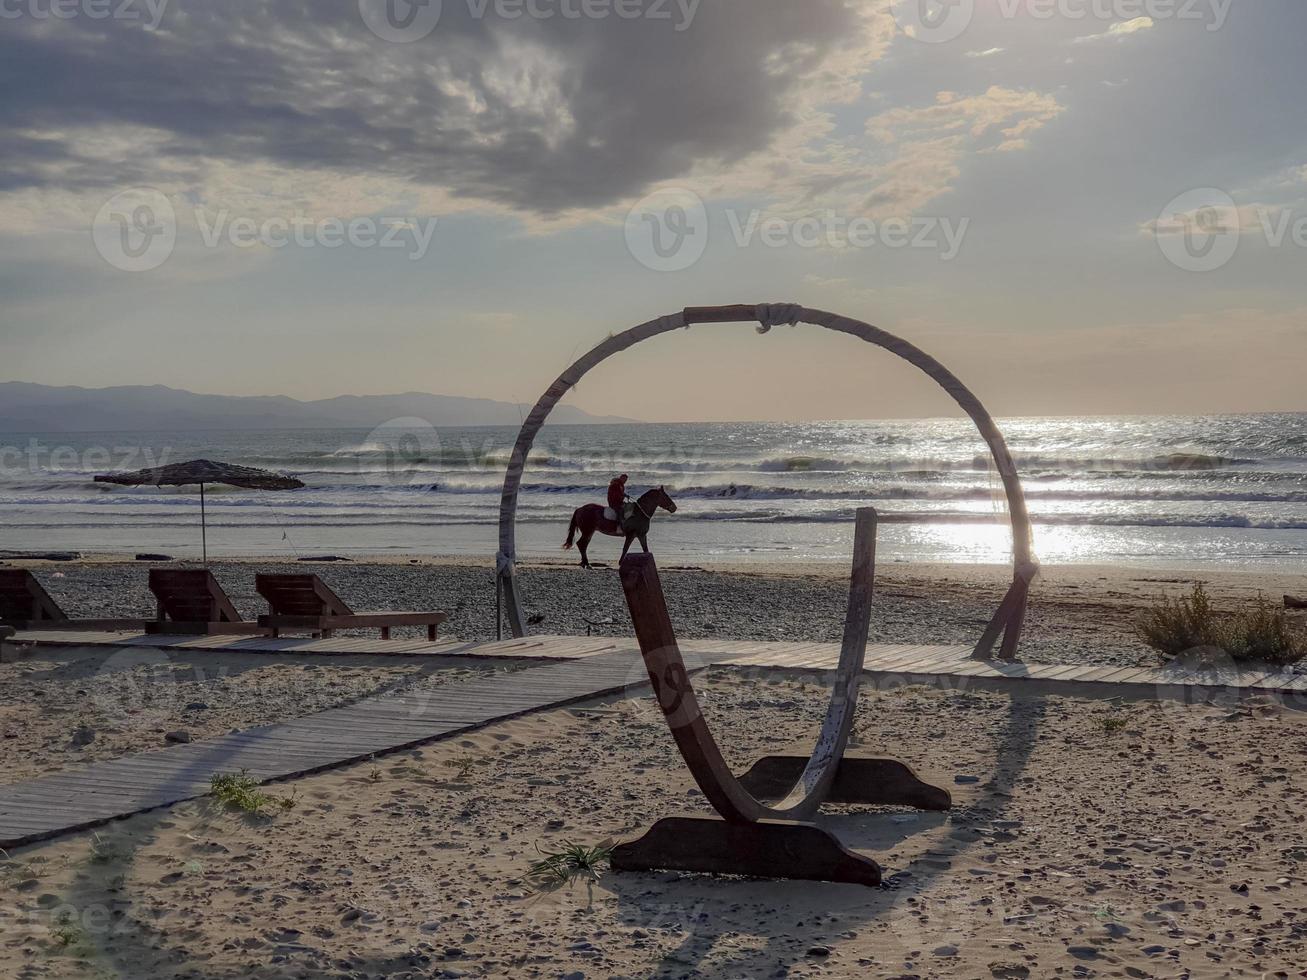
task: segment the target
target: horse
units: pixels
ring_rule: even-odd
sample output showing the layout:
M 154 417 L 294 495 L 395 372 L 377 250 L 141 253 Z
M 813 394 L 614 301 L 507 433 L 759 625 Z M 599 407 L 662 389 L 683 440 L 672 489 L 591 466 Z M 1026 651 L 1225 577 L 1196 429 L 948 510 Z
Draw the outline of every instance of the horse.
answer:
M 647 536 L 653 516 L 659 508 L 674 514 L 678 507 L 665 491 L 664 487 L 660 486 L 646 492 L 635 501 L 635 509 L 625 530 L 619 521 L 608 520 L 604 515 L 605 506 L 598 504 L 589 504 L 576 509 L 573 514 L 563 549 L 570 550 L 578 531 L 581 535 L 577 544 L 581 557 L 581 567 L 590 569 L 587 553 L 588 546 L 596 531 L 614 537 L 626 537 L 621 557 L 626 556 L 635 538 L 639 539 L 642 549 L 648 551 Z

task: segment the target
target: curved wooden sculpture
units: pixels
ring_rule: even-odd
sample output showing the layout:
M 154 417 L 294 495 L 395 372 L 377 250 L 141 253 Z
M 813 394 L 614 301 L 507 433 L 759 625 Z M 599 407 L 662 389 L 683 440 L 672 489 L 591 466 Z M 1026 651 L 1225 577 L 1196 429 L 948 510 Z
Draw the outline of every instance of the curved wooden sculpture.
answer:
M 809 758 L 782 756 L 762 759 L 741 779 L 732 774 L 703 716 L 671 622 L 652 554 L 627 555 L 621 562 L 621 581 L 650 680 L 674 739 L 703 794 L 723 820 L 678 816 L 660 820 L 643 838 L 615 847 L 611 861 L 616 870 L 672 869 L 879 885 L 882 871 L 875 861 L 847 850 L 831 834 L 810 822 L 824 802 L 891 804 L 946 811 L 952 803 L 947 790 L 924 783 L 904 764 L 892 759 L 845 759 L 845 752 L 854 717 L 868 636 L 875 563 L 876 511 L 866 507 L 857 511 L 849 597 L 834 687 L 817 743 Z M 514 572 L 515 514 L 520 478 L 535 437 L 555 404 L 595 365 L 642 340 L 697 323 L 758 321 L 763 333 L 776 324 L 805 322 L 856 336 L 909 360 L 942 386 L 974 421 L 990 448 L 1005 486 L 1014 530 L 1014 582 L 977 646 L 976 655 L 986 657 L 1001 634 L 1005 658 L 1015 655 L 1034 571 L 1029 521 L 1017 472 L 1000 431 L 974 395 L 943 366 L 911 344 L 860 321 L 790 305 L 695 308 L 649 322 L 608 339 L 566 370 L 535 406 L 517 439 L 502 493 L 498 570 L 514 635 L 525 635 Z
M 869 324 L 827 312 L 784 304 L 691 308 L 650 321 L 608 338 L 567 368 L 536 403 L 521 428 L 508 465 L 501 498 L 497 575 L 502 589 L 509 626 L 515 638 L 528 635 L 515 570 L 515 519 L 520 483 L 534 440 L 557 403 L 592 369 L 610 357 L 653 337 L 697 324 L 758 322 L 762 333 L 776 325 L 804 323 L 855 336 L 899 356 L 920 369 L 943 388 L 972 419 L 989 448 L 1005 490 L 1013 533 L 1013 582 L 976 646 L 974 656 L 987 659 L 1001 636 L 1000 657 L 1014 660 L 1026 612 L 1029 586 L 1038 568 L 1033 558 L 1031 528 L 1021 485 L 1013 459 L 996 424 L 975 395 L 939 362 L 910 343 Z
M 618 870 L 673 869 L 787 878 L 803 878 L 878 885 L 882 875 L 876 862 L 847 850 L 830 834 L 809 822 L 824 802 L 871 803 L 946 810 L 952 805 L 949 792 L 922 782 L 908 767 L 894 759 L 844 759 L 854 718 L 868 634 L 874 574 L 876 514 L 869 508 L 857 512 L 853 569 L 842 644 L 833 691 L 817 743 L 809 758 L 777 756 L 762 759 L 742 778 L 737 779 L 728 766 L 701 711 L 671 623 L 652 554 L 627 555 L 621 562 L 621 579 L 642 654 L 658 703 L 681 753 L 702 793 L 724 820 L 687 817 L 661 819 L 643 838 L 614 848 L 611 865 Z

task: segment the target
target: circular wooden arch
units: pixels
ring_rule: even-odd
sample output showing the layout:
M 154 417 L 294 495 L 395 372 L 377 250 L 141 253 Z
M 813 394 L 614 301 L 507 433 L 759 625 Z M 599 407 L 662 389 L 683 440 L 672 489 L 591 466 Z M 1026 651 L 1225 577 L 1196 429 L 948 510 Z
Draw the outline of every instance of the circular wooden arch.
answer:
M 521 427 L 507 468 L 501 499 L 496 573 L 503 589 L 506 616 L 514 637 L 528 635 L 515 570 L 515 528 L 518 497 L 526 462 L 536 437 L 557 403 L 592 369 L 614 355 L 653 337 L 698 324 L 757 322 L 764 333 L 777 324 L 804 323 L 851 335 L 893 353 L 921 370 L 951 396 L 974 423 L 988 447 L 1003 483 L 1013 534 L 1013 582 L 975 648 L 975 657 L 987 658 L 1001 635 L 1001 657 L 1014 659 L 1025 615 L 1029 586 L 1038 568 L 1033 556 L 1032 531 L 1020 479 L 1002 433 L 979 399 L 940 362 L 905 340 L 865 322 L 792 304 L 766 304 L 691 308 L 643 323 L 606 339 L 566 369 L 537 402 Z

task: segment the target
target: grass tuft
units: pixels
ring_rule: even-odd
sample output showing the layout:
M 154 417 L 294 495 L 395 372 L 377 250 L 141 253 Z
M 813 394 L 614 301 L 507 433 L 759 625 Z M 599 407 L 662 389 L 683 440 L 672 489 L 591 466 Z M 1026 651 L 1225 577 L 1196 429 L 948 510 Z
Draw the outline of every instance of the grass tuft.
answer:
M 471 776 L 479 761 L 469 755 L 455 759 L 446 760 L 446 766 L 455 770 L 456 776 L 460 782 L 466 783 Z
M 56 946 L 65 949 L 75 946 L 80 946 L 86 937 L 84 932 L 71 914 L 65 911 L 51 929 L 51 939 Z
M 590 846 L 565 841 L 558 851 L 545 851 L 535 846 L 542 859 L 532 865 L 527 876 L 542 890 L 565 886 L 582 877 L 592 880 L 598 880 L 602 866 L 610 860 L 613 847 L 611 840 L 602 844 Z
M 93 833 L 90 846 L 91 854 L 90 859 L 92 863 L 105 864 L 115 863 L 124 857 L 123 848 L 115 841 L 108 839 L 97 833 Z
M 238 774 L 225 774 L 217 773 L 212 776 L 210 793 L 218 802 L 228 808 L 255 815 L 262 814 L 265 808 L 277 800 L 260 790 L 258 781 L 248 775 L 247 769 Z

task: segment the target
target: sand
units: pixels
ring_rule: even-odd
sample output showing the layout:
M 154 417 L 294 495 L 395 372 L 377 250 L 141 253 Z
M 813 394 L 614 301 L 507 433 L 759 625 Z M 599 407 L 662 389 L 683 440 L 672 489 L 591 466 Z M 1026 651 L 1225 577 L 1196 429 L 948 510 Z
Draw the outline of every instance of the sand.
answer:
M 163 747 L 169 739 L 194 741 L 307 715 L 387 691 L 415 686 L 434 687 L 507 667 L 445 658 L 266 656 L 247 654 L 126 649 L 117 652 L 92 649 L 64 649 L 37 645 L 15 661 L 0 666 L 0 785 L 127 754 Z
M 1231 606 L 1262 593 L 1278 601 L 1284 592 L 1307 592 L 1307 583 L 1298 577 L 1209 569 L 1163 573 L 1130 567 L 1064 566 L 1046 568 L 1035 585 L 1021 656 L 1030 662 L 1152 664 L 1158 660 L 1135 636 L 1133 624 L 1143 609 L 1163 595 L 1187 593 L 1195 581 L 1204 580 L 1218 603 Z M 668 564 L 660 570 L 679 635 L 689 638 L 726 637 L 747 639 L 838 642 L 842 632 L 849 570 L 839 563 L 688 567 Z M 443 609 L 451 615 L 440 634 L 473 641 L 494 638 L 494 569 L 488 560 L 441 558 L 392 558 L 327 564 L 232 559 L 212 563 L 212 569 L 246 618 L 267 611 L 254 588 L 254 575 L 263 571 L 314 571 L 356 609 Z M 974 643 L 1010 583 L 1011 569 L 993 566 L 942 566 L 886 563 L 879 566 L 872 620 L 873 643 Z M 562 560 L 521 564 L 522 591 L 535 632 L 585 635 L 589 620 L 598 634 L 629 635 L 629 620 L 614 566 L 585 572 Z M 146 586 L 148 566 L 111 557 L 71 563 L 28 563 L 71 616 L 154 616 L 154 604 Z
M 625 839 L 662 815 L 705 809 L 649 699 L 608 699 L 519 719 L 412 751 L 270 788 L 294 796 L 294 807 L 253 818 L 199 800 L 15 852 L 6 868 L 0 975 L 13 977 L 264 978 L 567 977 L 1251 977 L 1299 975 L 1307 956 L 1307 840 L 1302 819 L 1307 731 L 1301 714 L 1262 701 L 1202 707 L 913 688 L 870 696 L 860 705 L 857 752 L 897 754 L 955 794 L 949 815 L 845 807 L 822 818 L 846 843 L 884 864 L 883 888 L 603 871 L 598 879 L 540 892 L 523 878 L 540 849 Z M 706 712 L 738 768 L 815 730 L 825 688 L 801 677 L 747 677 L 717 668 L 701 682 Z
M 198 800 L 13 851 L 0 869 L 0 977 L 265 978 L 497 977 L 584 980 L 614 977 L 1301 977 L 1307 950 L 1307 842 L 1303 825 L 1307 731 L 1302 706 L 1256 699 L 1211 705 L 1090 699 L 1084 690 L 1040 698 L 970 690 L 957 678 L 947 690 L 916 688 L 871 694 L 861 704 L 854 751 L 899 755 L 955 794 L 950 815 L 835 807 L 822 820 L 847 843 L 886 866 L 884 888 L 768 882 L 672 874 L 612 874 L 540 891 L 524 876 L 542 849 L 629 839 L 661 816 L 705 809 L 650 699 L 608 698 L 524 718 L 268 789 L 293 803 L 253 818 Z M 0 783 L 159 746 L 174 731 L 199 739 L 325 709 L 403 684 L 450 685 L 494 667 L 452 658 L 266 656 L 131 650 L 114 653 L 36 648 L 0 668 Z M 1025 656 L 1032 661 L 1156 663 L 1133 635 L 1132 620 L 1155 598 L 1205 580 L 1220 605 L 1303 588 L 1283 577 L 1079 567 L 1048 570 L 1036 589 Z M 831 566 L 663 570 L 671 608 L 682 635 L 836 640 L 843 614 L 844 570 Z M 705 709 L 738 772 L 763 754 L 805 748 L 819 721 L 826 691 L 816 676 L 716 668 L 702 678 Z M 874 640 L 961 643 L 973 639 L 1003 589 L 1004 569 L 889 566 L 878 577 Z M 479 640 L 493 631 L 489 565 L 465 560 L 394 560 L 309 566 L 357 604 L 399 608 L 440 604 L 452 613 L 443 635 Z M 627 632 L 616 574 L 545 564 L 522 569 L 530 606 L 548 632 L 585 632 L 584 616 L 614 620 L 600 631 Z M 144 567 L 110 559 L 32 566 L 73 614 L 148 612 Z M 233 561 L 214 566 L 247 616 L 256 613 L 252 576 L 270 563 Z

